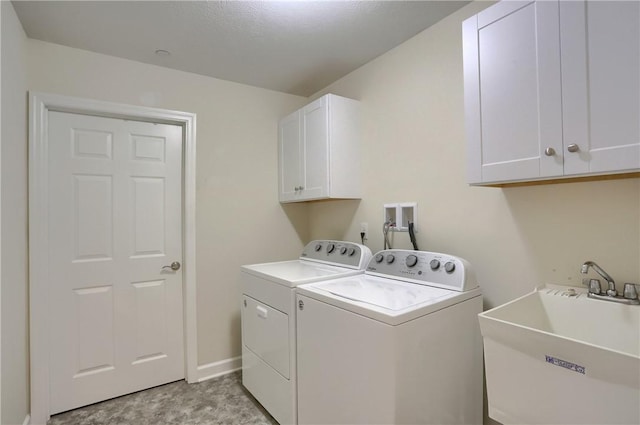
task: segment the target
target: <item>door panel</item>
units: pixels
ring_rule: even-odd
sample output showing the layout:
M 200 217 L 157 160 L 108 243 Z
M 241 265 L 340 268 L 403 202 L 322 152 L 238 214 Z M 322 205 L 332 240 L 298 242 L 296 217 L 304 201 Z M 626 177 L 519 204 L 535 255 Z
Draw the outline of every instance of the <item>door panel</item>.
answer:
M 138 282 L 131 283 L 134 288 L 136 308 L 135 307 L 136 314 L 135 329 L 138 336 L 136 343 L 135 357 L 134 364 L 146 361 L 154 360 L 161 357 L 166 357 L 167 348 L 163 330 L 166 329 L 166 312 L 164 306 L 166 302 L 166 280 L 154 280 L 156 281 Z
M 322 198 L 328 195 L 329 162 L 328 139 L 328 124 L 329 126 L 327 98 L 323 97 L 315 101 L 303 108 L 303 129 L 304 151 L 303 156 L 304 166 L 303 170 L 304 182 L 303 198 L 308 199 Z
M 509 181 L 563 175 L 562 158 L 558 156 L 546 156 L 542 153 L 548 147 L 562 153 L 562 138 L 558 2 L 503 2 L 482 12 L 464 23 L 465 83 L 469 143 L 477 147 L 469 154 L 469 179 L 471 183 Z
M 182 259 L 182 129 L 177 126 L 130 121 L 57 112 L 48 112 L 49 187 L 50 353 L 50 391 L 51 413 L 56 413 L 124 394 L 184 378 L 182 272 L 162 270 L 163 266 Z
M 537 98 L 538 83 L 536 49 L 535 16 L 535 5 L 532 4 L 480 30 L 479 37 L 480 73 L 481 93 L 488 95 L 481 97 L 483 140 L 488 140 L 483 145 L 483 164 L 488 164 L 509 161 L 515 158 L 530 158 L 537 157 L 539 152 L 538 147 Z
M 77 364 L 74 377 L 110 371 L 114 369 L 114 342 L 113 337 L 114 333 L 113 318 L 113 296 L 112 285 L 83 289 L 77 289 L 73 291 L 75 315 L 84 319 L 77 323 L 74 330 L 78 333 L 74 336 L 77 341 L 81 341 L 77 348 Z
M 111 160 L 113 154 L 112 150 L 113 134 L 110 132 L 106 132 L 84 129 L 72 129 L 72 136 L 74 145 L 73 158 L 93 158 Z
M 105 259 L 112 259 L 112 219 L 113 215 L 112 194 L 112 177 L 97 175 L 73 175 L 73 202 L 72 219 L 75 224 L 73 230 L 74 254 L 74 261 Z
M 154 177 L 132 177 L 130 183 L 132 190 L 131 205 L 132 203 L 132 230 L 131 234 L 132 240 L 130 245 L 133 249 L 131 258 L 142 258 L 155 255 L 164 255 L 165 251 L 164 228 L 165 219 L 163 206 L 164 202 L 165 186 L 164 178 Z
M 595 173 L 609 171 L 640 169 L 640 3 L 636 1 L 575 1 L 560 3 L 563 79 L 563 106 L 565 145 L 578 144 L 579 152 L 565 153 L 565 174 Z
M 302 185 L 300 152 L 301 148 L 300 117 L 300 112 L 296 111 L 280 121 L 279 129 L 279 201 L 289 201 L 295 199 L 299 194 L 297 188 Z

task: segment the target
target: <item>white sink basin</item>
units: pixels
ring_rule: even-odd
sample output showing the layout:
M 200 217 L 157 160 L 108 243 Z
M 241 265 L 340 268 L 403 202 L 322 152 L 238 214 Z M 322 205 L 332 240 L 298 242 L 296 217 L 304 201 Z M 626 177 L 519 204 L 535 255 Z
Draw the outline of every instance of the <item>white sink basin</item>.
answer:
M 640 306 L 631 306 L 587 298 L 586 291 L 581 288 L 572 288 L 577 295 L 569 296 L 568 286 L 550 285 L 479 315 L 480 325 L 484 341 L 485 364 L 490 417 L 502 423 L 539 424 L 640 424 Z

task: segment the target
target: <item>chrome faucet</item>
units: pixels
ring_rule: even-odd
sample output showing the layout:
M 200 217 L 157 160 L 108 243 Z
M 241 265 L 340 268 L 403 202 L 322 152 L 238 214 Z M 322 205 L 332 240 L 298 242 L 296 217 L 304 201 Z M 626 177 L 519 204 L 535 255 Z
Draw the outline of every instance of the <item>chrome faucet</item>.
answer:
M 587 274 L 590 267 L 594 269 L 599 275 L 607 281 L 608 287 L 606 293 L 601 293 L 600 281 L 597 279 L 593 279 L 589 280 L 589 290 L 588 297 L 603 300 L 612 301 L 625 304 L 636 305 L 640 305 L 640 300 L 635 285 L 631 283 L 625 283 L 624 288 L 623 296 L 619 296 L 616 290 L 614 281 L 609 274 L 605 272 L 602 268 L 592 261 L 586 261 L 581 267 L 581 274 Z
M 593 268 L 598 274 L 606 280 L 608 284 L 608 288 L 606 292 L 607 296 L 617 296 L 617 292 L 616 290 L 614 281 L 609 274 L 605 272 L 602 268 L 592 261 L 586 261 L 581 268 L 581 274 L 588 274 L 589 267 Z

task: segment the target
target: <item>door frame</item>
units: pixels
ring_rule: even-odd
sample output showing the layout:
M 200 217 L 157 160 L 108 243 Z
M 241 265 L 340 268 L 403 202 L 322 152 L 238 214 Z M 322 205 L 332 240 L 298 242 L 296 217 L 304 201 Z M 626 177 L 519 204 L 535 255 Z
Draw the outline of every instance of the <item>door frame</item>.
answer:
M 196 162 L 196 114 L 192 113 L 85 99 L 39 92 L 29 92 L 29 273 L 31 422 L 35 424 L 44 424 L 50 418 L 49 391 L 49 339 L 48 265 L 48 111 L 54 111 L 177 125 L 183 129 L 183 285 L 184 344 L 185 354 L 185 376 L 188 383 L 198 382 L 197 358 L 195 222 Z

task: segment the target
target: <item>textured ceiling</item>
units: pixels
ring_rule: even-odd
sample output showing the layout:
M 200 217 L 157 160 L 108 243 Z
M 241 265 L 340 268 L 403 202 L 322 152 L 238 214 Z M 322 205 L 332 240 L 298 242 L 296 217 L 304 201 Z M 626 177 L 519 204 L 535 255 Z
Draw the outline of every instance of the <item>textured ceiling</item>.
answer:
M 32 38 L 68 46 L 298 95 L 309 96 L 357 68 L 415 35 L 465 5 L 468 1 L 126 1 L 13 1 L 14 6 L 27 35 Z M 154 53 L 158 48 L 171 52 L 170 56 L 159 56 Z

